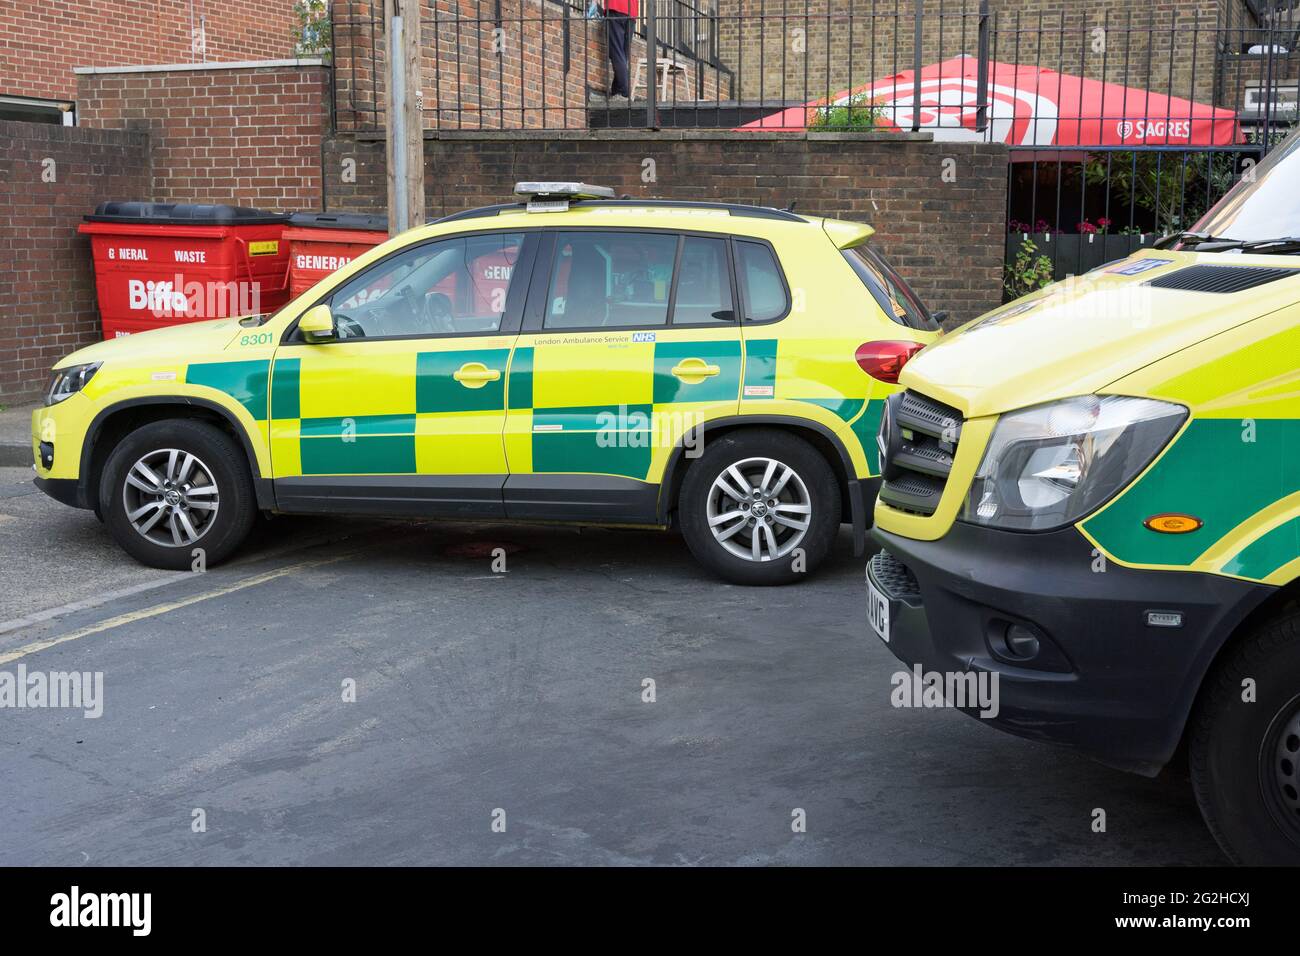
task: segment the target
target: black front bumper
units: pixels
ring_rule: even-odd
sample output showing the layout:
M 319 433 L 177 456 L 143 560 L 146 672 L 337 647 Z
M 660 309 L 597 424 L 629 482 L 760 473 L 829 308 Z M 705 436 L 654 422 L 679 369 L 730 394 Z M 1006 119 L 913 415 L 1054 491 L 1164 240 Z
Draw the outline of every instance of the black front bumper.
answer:
M 872 537 L 886 549 L 867 566 L 872 582 L 890 599 L 890 648 L 904 663 L 944 675 L 985 671 L 998 675 L 998 713 L 984 721 L 1017 735 L 1070 745 L 1116 767 L 1155 774 L 1174 754 L 1201 682 L 1219 648 L 1246 614 L 1276 589 L 1209 574 L 1128 569 L 1102 559 L 1088 540 L 1073 528 L 1038 535 L 996 531 L 958 522 L 938 541 L 918 541 L 875 529 Z M 1029 629 L 1040 642 L 1039 654 L 1028 660 L 1013 660 L 1002 637 L 1013 623 Z M 1182 613 L 1182 627 L 1160 627 L 1147 624 L 1148 612 Z
M 54 479 L 37 477 L 32 480 L 37 488 L 56 500 L 66 505 L 78 508 L 88 508 L 82 501 L 78 479 Z

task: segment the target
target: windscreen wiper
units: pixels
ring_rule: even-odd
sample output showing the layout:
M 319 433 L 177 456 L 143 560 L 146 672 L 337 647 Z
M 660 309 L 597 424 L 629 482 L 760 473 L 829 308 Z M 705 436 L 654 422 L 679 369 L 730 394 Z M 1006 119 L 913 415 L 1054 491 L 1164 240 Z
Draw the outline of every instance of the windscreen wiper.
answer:
M 1292 236 L 1255 240 L 1243 240 L 1212 236 L 1204 233 L 1183 232 L 1162 237 L 1153 244 L 1153 248 L 1163 249 L 1175 243 L 1191 243 L 1194 251 L 1260 251 L 1269 254 L 1288 254 L 1300 251 L 1300 236 Z
M 1261 251 L 1271 254 L 1288 254 L 1300 251 L 1300 236 L 1289 236 L 1270 239 L 1256 240 L 1241 243 L 1239 247 L 1242 251 Z
M 1198 247 L 1202 245 L 1210 244 L 1215 246 L 1214 250 L 1240 247 L 1242 241 L 1224 237 L 1219 237 L 1204 233 L 1184 231 L 1164 236 L 1154 242 L 1152 248 L 1159 249 L 1164 249 L 1176 243 L 1193 243 Z

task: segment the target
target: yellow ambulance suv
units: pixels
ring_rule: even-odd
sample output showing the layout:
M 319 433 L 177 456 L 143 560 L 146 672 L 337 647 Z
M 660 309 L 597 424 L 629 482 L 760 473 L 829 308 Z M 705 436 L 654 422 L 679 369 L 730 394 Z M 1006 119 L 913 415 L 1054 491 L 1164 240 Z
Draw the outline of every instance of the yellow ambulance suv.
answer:
M 906 389 L 888 400 L 878 437 L 883 473 L 873 535 L 882 549 L 868 565 L 869 624 L 897 657 L 926 671 L 996 681 L 1000 707 L 990 723 L 1018 735 L 1071 745 L 1114 765 L 1151 775 L 1185 752 L 1199 805 L 1212 832 L 1233 860 L 1255 863 L 1300 863 L 1300 303 L 1300 134 L 1294 134 L 1230 191 L 1196 226 L 1168 243 L 1014 302 L 957 330 L 907 364 L 900 380 Z
M 723 578 L 746 584 L 782 584 L 812 571 L 827 554 L 842 523 L 851 523 L 861 549 L 877 483 L 876 436 L 881 410 L 905 361 L 938 335 L 938 323 L 869 241 L 871 227 L 770 208 L 697 202 L 615 199 L 609 189 L 564 183 L 523 183 L 524 201 L 463 212 L 393 238 L 317 284 L 274 315 L 190 324 L 95 344 L 59 362 L 31 429 L 38 486 L 63 503 L 95 510 L 124 550 L 145 564 L 188 569 L 201 549 L 209 566 L 236 549 L 259 511 L 545 521 L 680 528 L 694 556 Z

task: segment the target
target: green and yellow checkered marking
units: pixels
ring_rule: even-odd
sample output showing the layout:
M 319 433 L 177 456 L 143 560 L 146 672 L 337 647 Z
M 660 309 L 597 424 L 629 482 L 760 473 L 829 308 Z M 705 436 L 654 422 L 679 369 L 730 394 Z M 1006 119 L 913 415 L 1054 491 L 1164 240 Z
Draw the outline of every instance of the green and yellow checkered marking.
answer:
M 267 392 L 267 379 L 270 362 L 266 360 L 240 361 L 191 364 L 186 368 L 185 379 L 186 384 L 209 387 L 229 395 L 241 404 L 256 421 L 265 421 L 268 415 Z
M 310 354 L 267 361 L 218 363 L 190 367 L 190 381 L 220 389 L 240 401 L 258 421 L 267 422 L 276 476 L 415 474 L 570 473 L 605 474 L 657 482 L 652 470 L 663 465 L 665 449 L 680 440 L 683 431 L 716 414 L 734 414 L 743 388 L 766 398 L 778 397 L 778 339 L 757 339 L 741 344 L 739 338 L 644 341 L 624 333 L 593 343 L 559 336 L 519 347 L 409 351 L 397 349 Z M 865 382 L 862 397 L 783 398 L 822 407 L 842 421 L 861 445 L 873 472 L 877 470 L 874 438 L 882 403 L 867 399 Z M 472 362 L 503 372 L 499 378 L 471 388 L 454 379 L 454 372 Z M 672 370 L 690 358 L 718 368 L 717 374 L 688 384 Z M 507 416 L 503 437 L 499 415 Z
M 588 473 L 654 480 L 650 473 L 656 449 L 665 441 L 674 441 L 681 422 L 689 422 L 691 412 L 737 401 L 741 370 L 741 346 L 738 338 L 682 341 L 632 341 L 632 336 L 618 336 L 611 342 L 568 345 L 551 341 L 515 350 L 508 389 L 510 423 L 506 430 L 511 473 Z M 671 370 L 690 357 L 718 367 L 718 374 L 687 386 Z
M 1260 418 L 1254 422 L 1254 441 L 1244 442 L 1242 419 L 1194 419 L 1154 465 L 1109 506 L 1084 522 L 1082 528 L 1109 553 L 1122 562 L 1178 568 L 1191 565 L 1214 544 L 1279 501 L 1300 492 L 1300 420 Z M 1254 540 L 1224 566 L 1225 572 L 1260 580 L 1300 555 L 1297 522 L 1289 522 Z M 1143 524 L 1148 517 L 1164 513 L 1193 514 L 1204 522 L 1200 530 L 1192 534 L 1176 535 L 1154 533 Z M 1232 489 L 1228 494 L 1206 493 L 1213 488 Z
M 312 366 L 310 358 L 281 358 L 276 361 L 271 375 L 272 451 L 277 475 L 347 475 L 495 473 L 502 470 L 503 455 L 498 418 L 504 408 L 505 371 L 510 349 L 467 349 L 431 352 L 391 352 L 350 358 L 345 364 Z M 474 361 L 503 372 L 499 380 L 468 388 L 452 378 L 456 370 Z M 484 415 L 492 419 L 485 432 Z

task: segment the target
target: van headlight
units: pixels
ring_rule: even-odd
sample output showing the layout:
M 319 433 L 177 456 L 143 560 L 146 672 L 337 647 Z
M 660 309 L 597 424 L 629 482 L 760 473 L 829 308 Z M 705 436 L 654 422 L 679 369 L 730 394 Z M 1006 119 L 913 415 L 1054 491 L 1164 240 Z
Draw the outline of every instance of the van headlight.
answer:
M 1096 510 L 1129 485 L 1173 438 L 1189 415 L 1182 405 L 1135 397 L 1090 395 L 1071 398 L 1006 414 L 998 420 L 960 516 L 964 521 L 1016 531 L 1048 531 L 1072 524 Z
M 53 371 L 44 399 L 44 404 L 48 406 L 61 402 L 82 389 L 86 385 L 101 366 L 101 362 L 71 366 Z

